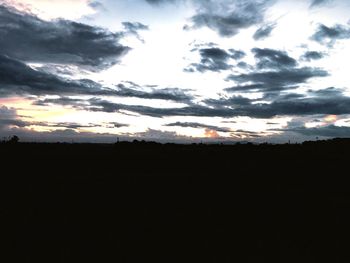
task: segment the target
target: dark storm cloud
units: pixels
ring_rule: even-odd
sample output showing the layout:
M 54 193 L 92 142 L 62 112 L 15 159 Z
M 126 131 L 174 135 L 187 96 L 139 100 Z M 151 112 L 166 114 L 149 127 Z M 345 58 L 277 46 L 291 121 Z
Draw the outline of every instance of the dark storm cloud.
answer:
M 296 96 L 290 96 L 290 94 L 282 95 L 278 96 L 272 103 L 257 103 L 258 100 L 250 100 L 247 98 L 237 96 L 230 98 L 218 100 L 210 100 L 204 101 L 209 105 L 218 108 L 225 109 L 235 116 L 246 116 L 256 118 L 271 118 L 277 116 L 302 116 L 322 114 L 330 114 L 341 115 L 350 113 L 350 97 L 345 96 L 340 92 L 333 88 L 330 88 L 312 93 L 313 97 L 308 97 L 298 94 L 293 94 Z M 230 106 L 232 108 L 223 108 L 226 106 Z
M 34 124 L 34 122 L 30 122 L 21 120 L 17 113 L 16 109 L 12 108 L 9 108 L 5 106 L 0 106 L 0 131 L 7 129 L 9 129 L 15 127 L 20 128 L 24 128 L 26 127 Z M 39 122 L 36 123 L 40 124 Z
M 276 95 L 275 100 L 270 103 L 261 103 L 258 99 L 250 100 L 247 98 L 237 96 L 230 98 L 224 98 L 216 100 L 208 100 L 202 101 L 208 106 L 204 106 L 197 104 L 193 104 L 179 108 L 160 108 L 137 105 L 127 105 L 108 101 L 97 98 L 90 99 L 83 102 L 73 102 L 76 107 L 81 107 L 85 110 L 108 112 L 121 112 L 128 111 L 143 115 L 155 117 L 180 116 L 209 117 L 219 117 L 226 118 L 244 116 L 255 118 L 271 118 L 277 116 L 303 116 L 324 114 L 328 115 L 332 114 L 337 115 L 350 114 L 350 98 L 341 94 L 331 97 L 318 93 L 314 93 L 312 97 L 308 97 L 298 94 L 294 96 L 289 96 L 289 94 Z M 55 99 L 50 102 L 55 104 Z M 62 103 L 58 99 L 56 103 Z M 88 105 L 81 106 L 85 103 Z
M 253 69 L 252 66 L 243 61 L 241 61 L 236 65 L 238 68 L 245 69 Z
M 72 80 L 57 76 L 48 72 L 36 70 L 25 64 L 19 61 L 0 54 L 0 96 L 21 95 L 58 95 L 62 96 L 75 95 L 112 96 L 135 97 L 153 99 L 158 99 L 171 100 L 179 102 L 189 103 L 194 98 L 185 93 L 183 90 L 175 88 L 157 89 L 153 88 L 150 92 L 143 91 L 135 89 L 131 89 L 121 85 L 118 86 L 119 89 L 109 89 L 104 87 L 98 83 L 88 79 Z M 38 101 L 37 100 L 37 104 L 45 102 Z M 66 103 L 69 104 L 70 100 Z
M 229 64 L 228 61 L 230 57 L 230 54 L 224 50 L 219 48 L 203 48 L 205 49 L 200 49 L 199 51 L 201 58 L 200 63 L 192 63 L 189 68 L 185 69 L 185 71 L 192 72 L 196 71 L 201 72 L 209 71 L 218 72 L 232 68 L 232 65 Z
M 326 4 L 332 2 L 332 0 L 312 0 L 311 5 L 310 3 L 310 8 L 321 6 Z
M 227 77 L 227 81 L 235 81 L 238 85 L 225 89 L 228 92 L 264 92 L 264 97 L 270 100 L 279 95 L 279 93 L 286 90 L 297 89 L 301 85 L 306 83 L 309 79 L 317 77 L 324 77 L 328 76 L 328 72 L 322 69 L 309 67 L 297 68 L 298 62 L 283 51 L 265 48 L 266 49 L 254 48 L 251 50 L 256 60 L 256 64 L 255 68 L 251 67 L 251 71 L 247 73 L 235 75 L 232 74 Z
M 337 115 L 348 114 L 350 113 L 350 97 L 340 97 L 336 98 L 305 98 L 286 100 L 277 100 L 269 104 L 263 103 L 252 104 L 247 106 L 242 107 L 237 109 L 236 112 L 239 116 L 246 116 L 258 118 L 269 118 L 277 116 L 291 116 L 295 115 L 300 116 L 312 115 L 321 114 L 333 114 Z
M 179 127 L 192 128 L 205 129 L 214 130 L 218 132 L 231 132 L 231 129 L 222 127 L 220 127 L 209 125 L 193 122 L 174 122 L 176 123 L 171 123 L 164 125 L 166 126 L 175 127 Z
M 12 119 L 16 117 L 17 115 L 16 110 L 12 108 L 9 108 L 4 106 L 0 106 L 0 118 L 7 119 Z
M 343 25 L 337 24 L 332 27 L 328 27 L 322 24 L 320 24 L 317 30 L 311 38 L 311 39 L 320 43 L 321 44 L 325 44 L 331 47 L 336 41 L 336 40 L 345 39 L 349 39 L 350 37 L 350 30 L 349 26 L 345 26 Z
M 205 116 L 214 117 L 230 117 L 235 116 L 232 109 L 224 108 L 211 108 L 204 106 L 192 104 L 189 106 L 178 108 L 159 108 L 146 106 L 136 105 L 129 105 L 118 103 L 116 103 L 98 98 L 94 98 L 86 100 L 82 99 L 75 99 L 60 98 L 56 99 L 43 99 L 39 100 L 34 104 L 40 105 L 44 105 L 48 106 L 56 104 L 57 105 L 71 106 L 83 110 L 98 111 L 110 113 L 115 112 L 120 112 L 124 113 L 125 111 L 132 112 L 142 115 L 155 117 L 160 118 L 168 116 L 188 116 L 207 117 Z
M 227 91 L 232 92 L 238 91 L 242 92 L 247 91 L 259 91 L 264 92 L 279 91 L 298 88 L 300 84 L 306 83 L 310 79 L 316 77 L 323 77 L 328 76 L 327 71 L 321 69 L 315 68 L 310 68 L 307 67 L 303 68 L 286 68 L 279 71 L 275 71 L 255 72 L 245 74 L 235 75 L 230 75 L 227 80 L 232 80 L 241 83 L 241 85 L 232 87 L 225 90 Z M 254 84 L 247 84 L 252 83 Z
M 35 70 L 47 73 L 49 74 L 69 77 L 73 77 L 74 75 L 82 73 L 77 67 L 73 66 L 66 65 L 60 64 L 43 64 L 39 66 L 37 65 L 35 66 Z
M 246 92 L 255 91 L 264 90 L 265 86 L 264 84 L 247 84 L 245 85 L 239 85 L 230 87 L 225 89 L 225 91 L 230 92 Z M 228 77 L 230 78 L 234 77 L 232 75 Z
M 232 116 L 232 110 L 222 109 L 210 108 L 203 106 L 197 105 L 193 105 L 180 108 L 158 108 L 146 106 L 136 105 L 129 105 L 121 104 L 95 98 L 89 100 L 90 106 L 88 109 L 94 111 L 113 112 L 128 111 L 137 113 L 143 115 L 161 118 L 168 116 L 194 116 L 201 117 L 199 116 L 218 117 L 228 117 Z
M 217 107 L 217 108 L 229 106 L 239 106 L 250 105 L 253 100 L 250 99 L 242 96 L 233 96 L 229 98 L 213 99 L 207 99 L 203 101 L 206 105 Z
M 252 48 L 252 52 L 254 53 L 254 56 L 258 62 L 257 61 L 257 66 L 259 69 L 270 68 L 277 69 L 294 67 L 297 65 L 297 61 L 288 55 L 286 52 L 277 50 L 269 49 Z
M 304 53 L 305 54 L 301 56 L 301 59 L 304 60 L 309 61 L 322 59 L 324 57 L 324 53 L 315 51 L 308 51 Z
M 30 95 L 43 95 L 50 94 L 59 95 L 63 94 L 70 95 L 68 94 L 103 95 L 111 95 L 115 93 L 111 90 L 102 88 L 100 84 L 87 79 L 75 80 L 69 80 L 47 73 L 35 70 L 21 62 L 10 58 L 6 56 L 0 55 L 0 96 L 7 96 L 16 94 L 21 95 L 21 94 Z
M 241 50 L 229 49 L 230 55 L 231 58 L 237 60 L 239 60 L 245 57 L 246 55 L 246 53 L 245 52 Z
M 115 90 L 107 89 L 102 89 L 95 92 L 92 91 L 86 92 L 83 95 L 102 95 L 124 97 L 128 98 L 153 99 L 165 100 L 172 101 L 180 103 L 191 104 L 194 97 L 188 94 L 184 90 L 177 88 L 159 88 L 156 86 L 151 86 L 151 90 L 146 91 L 142 90 L 142 87 L 132 82 L 125 82 L 125 84 L 118 84 Z M 48 98 L 39 98 L 32 104 L 42 106 L 48 106 L 52 104 L 57 104 L 67 106 L 72 106 L 81 109 L 88 108 L 89 104 L 87 100 L 73 98 L 62 96 L 59 98 L 52 99 Z M 82 95 L 77 92 L 69 95 Z M 65 94 L 62 91 L 61 94 Z M 44 95 L 43 93 L 38 95 Z
M 3 128 L 12 126 L 19 127 L 26 127 L 27 125 L 27 123 L 23 121 L 14 119 L 8 119 L 0 118 L 0 132 Z
M 65 106 L 79 107 L 82 108 L 89 105 L 88 102 L 85 101 L 81 99 L 78 99 L 66 97 L 60 97 L 58 98 L 52 99 L 46 98 L 42 99 L 38 99 L 32 103 L 34 104 L 32 105 L 43 106 L 50 106 L 53 104 L 55 104 Z
M 342 97 L 343 95 L 343 90 L 337 88 L 331 87 L 328 88 L 319 90 L 310 90 L 309 93 L 311 95 L 319 97 L 330 97 L 328 98 L 337 97 Z
M 48 123 L 38 123 L 34 122 L 32 123 L 28 123 L 31 125 L 35 125 L 44 127 L 57 128 L 62 128 L 74 130 L 86 128 L 96 128 L 100 127 L 107 128 L 117 128 L 128 127 L 129 125 L 116 122 L 101 123 L 97 124 L 95 123 L 85 124 L 81 124 L 73 122 L 68 122 Z
M 323 126 L 312 128 L 307 128 L 303 126 L 301 127 L 297 127 L 289 129 L 284 130 L 286 131 L 290 131 L 298 133 L 302 135 L 308 136 L 331 137 L 339 137 L 337 138 L 344 137 L 350 137 L 350 127 L 342 126 L 329 125 L 327 126 Z
M 258 138 L 262 137 L 267 133 L 263 132 L 257 132 L 242 130 L 237 130 L 233 132 L 232 131 L 231 136 L 239 138 Z
M 216 60 L 226 60 L 229 58 L 229 54 L 224 50 L 219 48 L 205 48 L 207 49 L 202 49 L 201 48 L 200 53 L 203 58 L 206 58 Z
M 122 33 L 113 33 L 107 30 L 100 28 L 66 20 L 44 21 L 34 16 L 27 14 L 23 14 L 0 5 L 0 52 L 4 54 L 22 61 L 31 62 L 66 64 L 72 64 L 86 67 L 92 70 L 102 69 L 115 64 L 122 56 L 128 52 L 130 48 L 119 44 Z
M 197 71 L 202 73 L 208 71 L 219 72 L 225 70 L 231 69 L 233 66 L 229 62 L 230 59 L 239 60 L 243 58 L 246 54 L 241 50 L 229 49 L 228 51 L 215 47 L 208 48 L 203 48 L 198 50 L 201 57 L 200 63 L 193 63 L 184 71 L 191 72 Z M 195 48 L 194 51 L 198 51 Z
M 299 99 L 307 97 L 305 96 L 307 95 L 296 93 L 291 93 L 288 91 L 285 93 L 275 92 L 265 93 L 262 98 L 262 100 L 272 101 L 277 100 L 281 101 L 288 100 Z
M 116 95 L 122 97 L 134 97 L 144 99 L 155 99 L 175 101 L 176 102 L 189 103 L 195 98 L 187 94 L 182 90 L 178 88 L 154 88 L 153 87 L 151 91 L 148 91 L 140 90 L 140 86 L 136 84 L 131 82 L 131 88 L 123 84 L 118 84 L 117 87 L 118 88 L 115 92 Z M 129 85 L 130 87 L 130 82 Z
M 138 22 L 123 22 L 122 25 L 124 26 L 125 30 L 129 31 L 127 32 L 133 32 L 131 33 L 138 34 L 136 33 L 140 30 L 149 30 L 149 28 L 148 26 Z
M 85 125 L 77 123 L 71 122 L 63 122 L 61 123 L 38 123 L 34 125 L 36 125 L 49 127 L 56 128 L 63 128 L 75 130 L 75 129 L 84 128 L 100 127 L 100 125 L 96 125 L 92 124 Z
M 276 24 L 274 23 L 272 24 L 270 24 L 264 25 L 257 29 L 253 36 L 254 40 L 262 40 L 270 36 L 272 32 L 276 26 Z
M 143 38 L 141 38 L 138 31 L 142 31 L 149 30 L 149 28 L 148 26 L 138 22 L 123 22 L 122 24 L 124 28 L 125 32 L 122 34 L 127 35 L 133 35 L 141 41 L 144 42 Z
M 220 1 L 209 0 L 207 1 L 195 1 L 198 5 L 197 14 L 192 17 L 193 28 L 207 27 L 215 31 L 220 35 L 224 37 L 230 37 L 236 35 L 240 30 L 251 26 L 263 22 L 265 11 L 274 1 L 270 0 L 262 0 L 258 1 L 254 0 Z
M 0 106 L 0 131 L 10 126 L 23 127 L 27 126 L 26 122 L 17 119 L 17 113 L 15 109 L 9 108 L 4 106 Z

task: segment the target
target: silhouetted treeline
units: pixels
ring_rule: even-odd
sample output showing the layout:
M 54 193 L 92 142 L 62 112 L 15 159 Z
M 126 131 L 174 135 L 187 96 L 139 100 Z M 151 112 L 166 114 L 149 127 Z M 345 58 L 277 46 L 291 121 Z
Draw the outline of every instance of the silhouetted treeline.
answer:
M 26 143 L 0 143 L 0 215 L 2 223 L 1 237 L 4 242 L 1 247 L 4 251 L 11 251 L 11 259 L 5 262 L 233 262 L 337 262 L 350 262 L 350 190 L 348 166 L 350 154 L 350 139 L 334 139 L 334 140 L 275 145 L 269 144 L 208 145 L 204 144 L 183 145 L 136 141 L 112 144 Z
M 19 142 L 19 137 L 15 135 L 13 136 L 9 136 L 8 138 L 4 137 L 6 138 L 2 138 L 4 139 L 0 141 L 0 144 L 14 144 Z
M 24 164 L 28 163 L 32 164 L 41 160 L 50 163 L 58 169 L 70 166 L 73 170 L 80 165 L 80 169 L 89 169 L 96 166 L 100 169 L 110 169 L 114 171 L 118 169 L 135 170 L 149 169 L 158 174 L 168 174 L 175 170 L 181 170 L 188 171 L 194 169 L 205 173 L 207 168 L 217 171 L 223 171 L 233 165 L 236 170 L 258 168 L 251 163 L 268 165 L 270 169 L 267 174 L 268 175 L 274 172 L 276 168 L 282 164 L 287 166 L 291 170 L 299 164 L 304 165 L 306 169 L 312 166 L 312 162 L 316 162 L 312 168 L 316 170 L 325 165 L 324 161 L 333 161 L 337 160 L 347 161 L 350 155 L 350 139 L 336 139 L 320 141 L 309 141 L 299 144 L 266 144 L 238 143 L 233 145 L 219 144 L 174 144 L 170 143 L 164 144 L 143 141 L 123 142 L 112 144 L 82 144 L 60 143 L 18 143 L 19 138 L 15 136 L 4 143 L 0 144 L 0 153 L 2 159 Z

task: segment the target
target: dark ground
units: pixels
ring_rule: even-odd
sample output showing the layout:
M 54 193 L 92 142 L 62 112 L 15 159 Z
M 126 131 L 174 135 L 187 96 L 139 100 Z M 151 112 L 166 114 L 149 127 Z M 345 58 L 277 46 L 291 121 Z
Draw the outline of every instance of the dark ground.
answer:
M 3 262 L 216 262 L 281 262 L 285 263 L 340 262 L 350 262 L 350 186 L 349 181 L 350 139 L 305 143 L 301 145 L 237 145 L 233 146 L 215 145 L 162 145 L 151 143 L 121 143 L 114 145 L 63 144 L 0 144 L 0 211 L 2 250 L 10 254 L 11 258 Z

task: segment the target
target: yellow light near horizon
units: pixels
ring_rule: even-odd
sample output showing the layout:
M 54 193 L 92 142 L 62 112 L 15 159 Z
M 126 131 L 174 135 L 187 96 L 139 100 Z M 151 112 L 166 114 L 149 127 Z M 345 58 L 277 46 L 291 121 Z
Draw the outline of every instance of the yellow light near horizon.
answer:
M 0 98 L 0 105 L 6 106 L 6 107 L 10 108 L 14 108 L 18 109 L 24 107 L 29 107 L 27 106 L 31 105 L 32 101 L 25 98 L 17 97 L 9 97 L 7 98 Z
M 337 115 L 329 115 L 325 117 L 324 120 L 329 123 L 333 123 L 337 121 L 338 118 Z
M 75 110 L 73 109 L 66 108 L 62 106 L 41 106 L 33 105 L 33 101 L 27 98 L 13 97 L 8 98 L 0 98 L 0 104 L 8 108 L 12 108 L 16 110 L 18 116 L 22 119 L 39 122 L 45 121 L 48 122 L 54 121 L 55 118 L 61 117 L 75 112 Z

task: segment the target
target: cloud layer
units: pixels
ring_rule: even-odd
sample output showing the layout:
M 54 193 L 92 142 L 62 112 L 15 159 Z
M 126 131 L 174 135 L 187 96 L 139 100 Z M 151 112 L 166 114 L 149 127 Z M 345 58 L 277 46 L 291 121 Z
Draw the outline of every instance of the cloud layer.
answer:
M 112 95 L 116 93 L 111 90 L 103 89 L 101 85 L 93 81 L 87 79 L 75 80 L 70 80 L 62 78 L 52 74 L 35 70 L 23 63 L 17 60 L 12 59 L 4 55 L 0 55 L 0 97 L 6 97 L 12 95 L 88 95 Z
M 211 138 L 253 139 L 292 133 L 301 138 L 308 136 L 345 136 L 349 131 L 350 102 L 346 58 L 350 51 L 347 44 L 350 38 L 350 29 L 345 12 L 338 8 L 341 1 L 313 0 L 298 4 L 284 1 L 268 0 L 148 0 L 133 1 L 126 7 L 123 1 L 103 1 L 103 7 L 100 2 L 86 0 L 38 1 L 0 0 L 0 134 L 16 132 L 26 135 L 41 134 L 34 130 L 56 131 L 55 136 L 71 136 L 75 138 L 87 130 L 99 133 L 158 138 L 166 140 L 187 139 L 189 134 Z M 58 15 L 62 6 L 68 8 L 79 7 L 75 21 L 68 20 L 69 15 Z M 60 109 L 60 116 L 50 116 L 55 109 Z M 26 112 L 27 116 L 19 116 L 18 112 Z M 86 16 L 98 11 L 98 15 Z M 50 138 L 54 133 L 46 134 Z
M 85 16 L 94 14 L 101 5 L 99 2 L 90 0 L 0 0 L 0 4 L 1 4 L 13 7 L 21 11 L 29 14 L 33 14 L 37 15 L 42 18 L 47 19 L 65 18 L 66 19 L 77 19 Z
M 100 70 L 111 66 L 117 63 L 121 57 L 131 49 L 118 43 L 122 36 L 120 33 L 113 33 L 104 29 L 66 20 L 60 20 L 48 22 L 31 15 L 20 13 L 0 5 L 0 53 L 22 61 L 41 63 L 72 64 L 94 70 Z
M 264 15 L 267 9 L 274 1 L 270 0 L 247 0 L 227 1 L 221 0 L 217 1 L 211 0 L 206 1 L 196 1 L 198 7 L 197 14 L 192 17 L 193 28 L 207 27 L 217 32 L 221 37 L 231 37 L 239 33 L 240 30 L 260 23 L 264 21 Z

